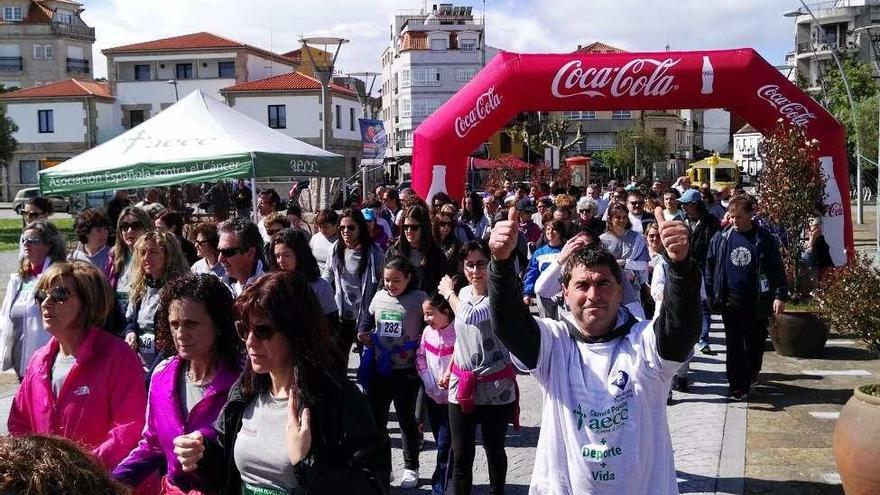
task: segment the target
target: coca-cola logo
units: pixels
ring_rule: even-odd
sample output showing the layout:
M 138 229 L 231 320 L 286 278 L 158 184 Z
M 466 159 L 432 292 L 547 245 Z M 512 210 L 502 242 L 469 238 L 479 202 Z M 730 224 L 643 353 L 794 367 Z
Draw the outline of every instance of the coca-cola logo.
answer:
M 456 118 L 455 125 L 455 130 L 456 134 L 459 138 L 463 138 L 474 128 L 489 116 L 492 112 L 500 107 L 502 100 L 501 96 L 495 93 L 495 89 L 493 85 L 484 93 L 478 97 L 473 108 L 465 115 Z
M 630 96 L 664 96 L 677 87 L 673 75 L 668 74 L 669 69 L 678 64 L 681 59 L 668 58 L 662 61 L 648 58 L 637 58 L 620 67 L 582 67 L 582 61 L 576 60 L 567 63 L 559 69 L 553 79 L 551 91 L 556 98 L 565 98 L 581 95 L 592 97 L 606 97 L 605 87 L 613 97 Z
M 808 110 L 803 104 L 794 102 L 780 92 L 778 85 L 765 85 L 758 89 L 757 93 L 758 97 L 766 101 L 781 114 L 793 124 L 799 127 L 806 127 L 812 119 L 816 119 L 818 117 Z
M 844 211 L 840 202 L 833 202 L 828 205 L 826 216 L 831 217 L 844 216 Z

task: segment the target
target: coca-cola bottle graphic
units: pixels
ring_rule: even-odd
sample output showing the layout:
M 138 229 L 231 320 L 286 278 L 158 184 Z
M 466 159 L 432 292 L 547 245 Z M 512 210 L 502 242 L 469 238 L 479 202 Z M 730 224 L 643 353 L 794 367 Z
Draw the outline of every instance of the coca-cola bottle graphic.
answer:
M 432 181 L 425 200 L 429 205 L 432 204 L 433 196 L 439 192 L 448 193 L 446 181 L 446 165 L 437 164 L 433 166 Z
M 707 56 L 703 56 L 702 71 L 702 83 L 701 94 L 707 95 L 713 93 L 714 77 L 714 70 L 709 57 Z
M 819 157 L 823 173 L 826 179 L 826 211 L 822 221 L 822 228 L 825 239 L 829 246 L 832 259 L 837 267 L 846 263 L 846 257 L 844 237 L 845 218 L 842 206 L 842 197 L 835 176 L 832 157 L 828 156 Z

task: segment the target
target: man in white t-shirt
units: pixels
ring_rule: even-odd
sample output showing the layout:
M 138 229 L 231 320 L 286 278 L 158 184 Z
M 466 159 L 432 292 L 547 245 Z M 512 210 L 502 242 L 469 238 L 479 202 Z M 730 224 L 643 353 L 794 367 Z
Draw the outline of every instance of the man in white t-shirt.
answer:
M 678 493 L 672 446 L 666 415 L 667 394 L 676 371 L 691 354 L 700 332 L 700 273 L 695 262 L 688 257 L 688 231 L 681 221 L 664 221 L 659 207 L 655 212 L 669 270 L 662 307 L 654 319 L 638 322 L 621 303 L 621 271 L 614 257 L 603 248 L 592 246 L 576 247 L 563 262 L 562 291 L 572 314 L 561 320 L 533 318 L 521 299 L 512 260 L 518 234 L 512 211 L 508 221 L 495 224 L 489 243 L 493 258 L 490 268 L 489 290 L 492 327 L 519 368 L 535 376 L 543 391 L 542 421 L 529 494 L 536 495 L 631 494 L 669 495 Z M 584 242 L 579 236 L 569 242 Z

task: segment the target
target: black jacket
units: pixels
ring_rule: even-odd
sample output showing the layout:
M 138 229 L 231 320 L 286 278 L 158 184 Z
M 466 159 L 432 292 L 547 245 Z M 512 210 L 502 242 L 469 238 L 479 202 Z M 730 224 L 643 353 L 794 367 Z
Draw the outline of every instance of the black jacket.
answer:
M 301 489 L 296 493 L 309 495 L 328 494 L 352 495 L 356 494 L 379 495 L 388 493 L 387 481 L 390 477 L 390 441 L 379 431 L 366 399 L 357 387 L 346 378 L 342 383 L 329 382 L 322 388 L 324 395 L 320 403 L 311 406 L 312 445 L 308 456 L 294 467 L 294 472 Z M 207 463 L 211 472 L 226 473 L 221 495 L 239 495 L 241 491 L 241 476 L 236 466 L 233 454 L 237 435 L 242 425 L 242 417 L 247 404 L 255 397 L 242 394 L 240 379 L 230 390 L 229 398 L 216 423 L 218 433 L 217 442 L 207 442 L 203 463 Z
M 417 288 L 429 294 L 437 291 L 439 283 L 443 276 L 447 274 L 449 263 L 443 252 L 436 244 L 433 249 L 422 253 L 424 257 L 422 265 L 415 267 L 419 280 Z M 403 251 L 400 240 L 388 247 L 385 257 L 385 262 L 395 256 L 408 257 Z M 365 301 L 361 303 L 369 306 L 369 301 Z M 432 235 L 428 231 L 422 235 Z
M 700 219 L 699 223 L 692 229 L 689 235 L 689 249 L 690 257 L 696 261 L 701 270 L 705 271 L 706 265 L 706 259 L 708 254 L 711 241 L 714 236 L 720 229 L 720 221 L 715 217 L 706 211 Z
M 759 294 L 757 305 L 757 317 L 762 318 L 768 317 L 772 311 L 772 305 L 774 298 L 784 301 L 788 299 L 788 290 L 783 263 L 776 238 L 764 227 L 754 224 L 756 231 L 756 250 L 758 254 L 758 258 L 755 264 L 756 269 L 752 279 L 755 294 Z M 729 293 L 725 273 L 725 264 L 730 256 L 729 239 L 733 228 L 728 226 L 725 230 L 717 232 L 712 238 L 706 261 L 705 280 L 705 286 L 710 306 L 714 313 L 720 313 L 725 307 Z M 769 288 L 768 292 L 760 293 L 760 278 L 763 275 L 767 277 Z

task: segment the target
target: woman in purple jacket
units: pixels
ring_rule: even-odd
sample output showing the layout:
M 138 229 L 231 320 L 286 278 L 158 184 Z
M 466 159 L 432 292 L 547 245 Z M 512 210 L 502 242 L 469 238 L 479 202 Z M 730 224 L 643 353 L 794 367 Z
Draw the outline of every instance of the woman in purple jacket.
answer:
M 162 493 L 191 493 L 216 492 L 223 477 L 198 470 L 184 472 L 174 453 L 175 439 L 192 435 L 213 438 L 216 434 L 213 425 L 226 401 L 229 390 L 240 375 L 243 349 L 233 327 L 232 295 L 216 276 L 203 274 L 186 274 L 169 282 L 163 289 L 155 321 L 157 347 L 173 356 L 159 365 L 152 375 L 144 434 L 138 445 L 113 471 L 113 478 L 135 488 L 165 464 L 167 473 L 162 482 Z

